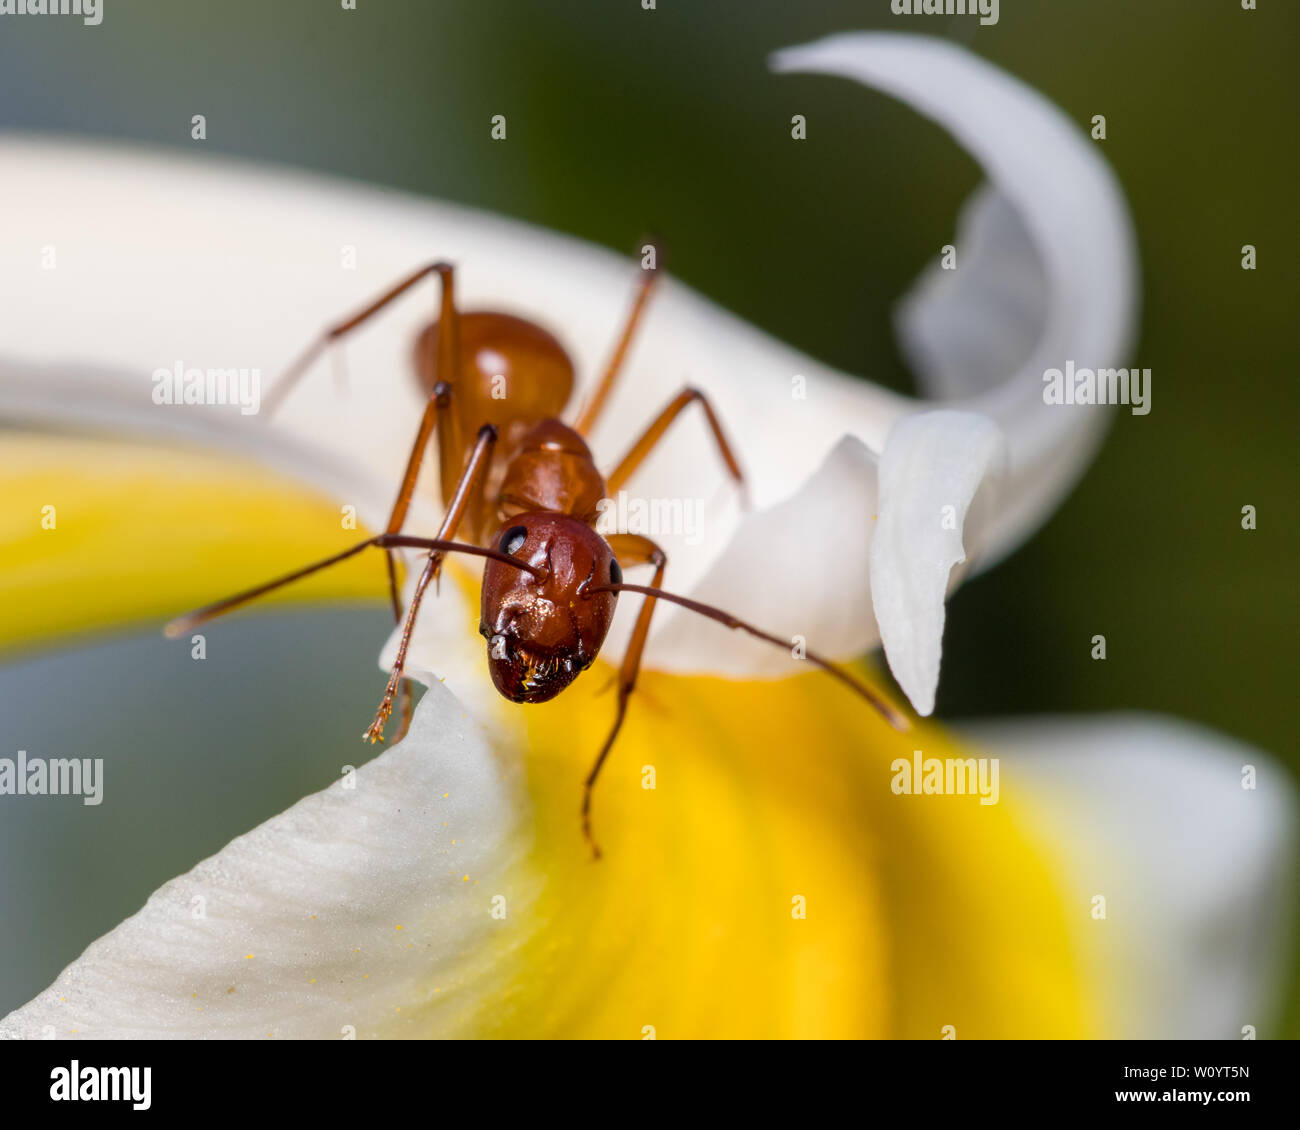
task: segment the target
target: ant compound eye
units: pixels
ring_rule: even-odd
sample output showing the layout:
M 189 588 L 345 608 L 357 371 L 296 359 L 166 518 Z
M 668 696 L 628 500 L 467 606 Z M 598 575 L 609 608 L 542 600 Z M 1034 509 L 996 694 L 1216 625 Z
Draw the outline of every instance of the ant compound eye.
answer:
M 513 555 L 523 546 L 527 538 L 527 529 L 523 526 L 515 526 L 506 530 L 501 537 L 499 544 L 500 552 Z
M 610 567 L 610 581 L 615 584 L 621 584 L 623 581 L 623 574 L 620 565 L 616 559 L 612 559 Z

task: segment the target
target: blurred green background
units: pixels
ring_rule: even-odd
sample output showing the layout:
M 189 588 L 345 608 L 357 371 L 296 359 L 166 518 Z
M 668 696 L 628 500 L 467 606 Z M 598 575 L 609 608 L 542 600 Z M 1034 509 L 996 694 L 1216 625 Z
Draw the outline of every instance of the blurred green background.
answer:
M 952 37 L 1029 82 L 1085 127 L 1094 113 L 1107 116 L 1105 148 L 1133 208 L 1144 274 L 1142 331 L 1131 362 L 1154 370 L 1153 412 L 1145 418 L 1121 414 L 1099 459 L 1073 496 L 1020 553 L 960 590 L 951 604 L 939 709 L 944 716 L 1133 708 L 1175 714 L 1228 731 L 1300 767 L 1292 719 L 1300 606 L 1293 591 L 1300 548 L 1295 460 L 1296 137 L 1300 118 L 1300 4 L 1266 0 L 1249 12 L 1233 0 L 1004 0 L 995 27 L 968 17 L 893 17 L 887 0 L 785 2 L 660 0 L 652 12 L 637 0 L 360 2 L 352 12 L 335 0 L 225 0 L 216 4 L 106 0 L 104 23 L 90 29 L 71 19 L 8 19 L 0 23 L 0 127 L 65 131 L 190 148 L 190 116 L 208 116 L 208 150 L 336 173 L 492 209 L 628 251 L 650 230 L 663 234 L 672 273 L 751 322 L 828 363 L 904 390 L 911 384 L 892 341 L 891 306 L 950 235 L 959 206 L 980 178 L 974 163 L 939 129 L 889 99 L 836 78 L 770 75 L 768 52 L 839 30 L 878 28 Z M 791 114 L 808 117 L 807 143 L 788 142 Z M 508 117 L 508 144 L 489 139 L 489 118 Z M 1258 530 L 1244 533 L 1239 522 L 1243 504 L 1257 507 Z M 1258 246 L 1258 270 L 1240 270 L 1241 246 Z M 1107 636 L 1108 660 L 1090 659 L 1091 636 Z M 438 250 L 412 246 L 413 265 Z

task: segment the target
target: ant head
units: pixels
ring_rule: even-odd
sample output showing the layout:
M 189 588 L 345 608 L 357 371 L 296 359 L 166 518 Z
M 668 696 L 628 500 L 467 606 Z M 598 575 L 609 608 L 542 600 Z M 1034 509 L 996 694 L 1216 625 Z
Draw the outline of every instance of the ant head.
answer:
M 488 559 L 483 574 L 480 633 L 487 639 L 489 667 L 494 684 L 503 696 L 514 702 L 540 703 L 556 696 L 596 659 L 615 612 L 617 593 L 603 592 L 582 595 L 586 585 L 621 581 L 621 571 L 608 544 L 593 529 L 577 519 L 552 512 L 532 512 L 508 518 L 488 545 L 535 568 L 538 574 Z

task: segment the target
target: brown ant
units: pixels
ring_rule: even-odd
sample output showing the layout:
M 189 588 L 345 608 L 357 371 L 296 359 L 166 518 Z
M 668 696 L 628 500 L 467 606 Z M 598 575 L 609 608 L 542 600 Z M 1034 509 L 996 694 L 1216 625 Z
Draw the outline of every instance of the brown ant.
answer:
M 601 475 L 585 440 L 611 393 L 658 275 L 655 267 L 644 268 L 629 316 L 606 370 L 571 425 L 559 419 L 573 394 L 574 366 L 561 344 L 543 327 L 508 313 L 456 309 L 453 266 L 440 261 L 414 272 L 353 317 L 328 329 L 297 359 L 265 401 L 271 413 L 325 347 L 355 329 L 423 279 L 436 274 L 441 281 L 441 316 L 422 330 L 415 344 L 415 368 L 428 399 L 386 531 L 341 553 L 173 620 L 164 631 L 172 638 L 256 598 L 373 547 L 385 549 L 391 602 L 402 631 L 394 665 L 380 706 L 363 739 L 379 741 L 400 686 L 404 693 L 400 740 L 410 722 L 410 689 L 402 675 L 415 618 L 429 583 L 437 577 L 445 554 L 455 552 L 484 558 L 480 631 L 488 641 L 488 664 L 496 689 L 513 703 L 539 703 L 555 697 L 596 660 L 622 591 L 645 595 L 619 675 L 615 721 L 585 781 L 581 812 L 584 835 L 599 858 L 590 827 L 591 790 L 625 719 L 657 599 L 671 602 L 785 649 L 790 643 L 713 607 L 662 590 L 667 556 L 652 540 L 632 533 L 603 537 L 595 530 L 599 503 L 625 484 L 685 408 L 698 401 L 729 474 L 743 491 L 744 476 L 708 399 L 695 388 L 684 388 L 661 411 L 608 476 Z M 401 534 L 425 450 L 436 431 L 444 517 L 435 539 Z M 908 726 L 902 715 L 864 683 L 809 649 L 800 655 L 852 688 L 899 730 Z M 429 551 L 403 620 L 394 549 Z M 655 569 L 650 586 L 623 583 L 622 566 L 647 564 Z

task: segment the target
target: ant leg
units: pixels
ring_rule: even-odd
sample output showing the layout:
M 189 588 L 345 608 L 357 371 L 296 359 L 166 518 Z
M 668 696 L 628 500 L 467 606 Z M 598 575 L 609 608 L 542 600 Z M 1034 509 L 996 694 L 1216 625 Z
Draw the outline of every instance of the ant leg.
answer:
M 590 812 L 592 790 L 597 777 L 622 727 L 629 699 L 635 687 L 656 601 L 654 597 L 647 596 L 639 611 L 630 642 L 621 665 L 618 680 L 618 695 L 615 720 L 590 772 L 585 780 L 581 813 L 583 832 L 596 860 L 600 858 L 600 850 L 591 833 Z M 656 543 L 639 535 L 615 534 L 607 539 L 620 562 L 630 565 L 651 563 L 655 566 L 652 587 L 661 588 L 667 560 L 666 554 Z
M 441 279 L 440 329 L 436 371 L 443 375 L 427 404 L 402 484 L 385 532 L 400 533 L 412 494 L 424 452 L 435 423 L 438 431 L 441 481 L 444 505 L 448 504 L 466 454 L 458 419 L 450 409 L 450 396 L 456 374 L 459 340 L 459 320 L 454 301 L 454 267 L 442 261 L 419 268 L 355 315 L 327 329 L 285 372 L 263 403 L 268 417 L 273 414 L 315 359 L 332 343 L 367 321 L 423 279 L 436 273 Z M 395 559 L 390 549 L 386 554 L 388 585 L 396 623 L 401 623 L 400 587 Z M 406 733 L 411 717 L 412 694 L 409 683 L 403 683 L 401 737 Z
M 425 450 L 435 426 L 440 424 L 443 418 L 450 415 L 450 384 L 439 382 L 426 404 L 398 494 L 385 530 L 390 534 L 400 533 L 412 498 Z M 402 608 L 397 560 L 391 548 L 384 553 L 390 598 L 396 624 L 402 624 Z M 412 714 L 413 694 L 409 679 L 402 681 L 401 721 L 397 741 L 404 737 L 409 728 Z M 440 426 L 440 446 L 443 439 Z
M 704 412 L 721 456 L 729 472 L 744 496 L 746 485 L 743 473 L 710 403 L 703 393 L 689 386 L 680 391 L 644 432 L 607 478 L 607 493 L 613 495 L 639 467 L 683 410 L 695 401 L 699 402 Z
M 584 598 L 598 592 L 638 593 L 672 603 L 733 629 L 741 631 L 784 650 L 793 643 L 730 614 L 719 608 L 655 587 L 611 581 L 607 583 L 587 584 L 582 591 Z M 905 715 L 891 704 L 866 683 L 823 656 L 804 646 L 799 654 L 791 653 L 793 658 L 802 658 L 830 674 L 869 703 L 898 731 L 905 732 L 912 727 Z
M 400 625 L 402 621 L 402 609 L 400 595 L 400 586 L 396 558 L 391 550 L 386 550 L 385 555 L 386 571 L 389 590 L 390 602 L 393 608 L 395 624 Z M 401 686 L 401 707 L 399 731 L 394 741 L 394 745 L 404 738 L 409 729 L 413 715 L 413 690 L 409 679 L 403 679 Z
M 441 380 L 435 387 L 426 405 L 397 497 L 385 529 L 386 534 L 399 534 L 404 524 L 428 442 L 436 426 L 439 438 L 439 452 L 449 451 L 463 463 L 464 454 L 459 447 L 459 423 L 451 409 L 451 384 Z M 392 549 L 386 549 L 385 560 L 389 595 L 396 625 L 402 623 L 402 608 L 399 577 L 396 558 Z M 400 730 L 394 740 L 399 742 L 410 728 L 413 695 L 409 680 L 403 680 Z M 448 461 L 443 458 L 441 470 L 443 482 L 447 482 Z
M 585 436 L 596 423 L 620 373 L 636 329 L 640 321 L 656 281 L 658 269 L 654 268 L 642 268 L 642 276 L 620 338 L 601 378 L 575 420 L 573 426 L 576 431 Z
M 453 381 L 458 378 L 459 340 L 459 318 L 454 299 L 454 270 L 449 264 L 435 264 L 409 279 L 370 308 L 361 318 L 374 312 L 430 271 L 438 271 L 442 284 L 439 342 L 435 362 L 437 372 L 452 379 L 441 379 L 436 383 L 426 404 L 399 491 L 385 531 L 390 534 L 400 533 L 412 498 L 425 450 L 436 427 L 438 442 L 440 487 L 446 512 L 450 512 L 451 500 L 467 456 L 459 418 L 452 406 Z M 390 549 L 386 554 L 386 570 L 396 623 L 401 624 L 402 614 L 397 565 Z M 402 680 L 401 722 L 395 741 L 400 741 L 408 732 L 412 714 L 413 691 L 409 680 Z M 434 565 L 434 577 L 439 569 Z
M 442 279 L 442 311 L 445 325 L 448 307 L 452 305 L 451 299 L 453 267 L 446 262 L 437 262 L 423 267 L 401 281 L 357 314 L 325 330 L 289 367 L 262 402 L 267 417 L 273 414 L 308 368 L 330 344 L 342 337 L 372 317 L 424 278 L 436 273 Z M 438 369 L 444 376 L 452 371 L 449 367 Z M 458 344 L 453 333 L 450 347 Z M 441 348 L 439 362 L 443 360 Z
M 463 441 L 459 418 L 453 408 L 453 384 L 447 381 L 438 381 L 426 404 L 416 436 L 386 530 L 390 533 L 399 533 L 409 508 L 429 440 L 436 430 L 439 453 L 439 475 L 444 506 L 449 507 L 459 483 L 468 452 Z
M 438 435 L 441 481 L 444 485 L 444 505 L 449 502 L 448 495 L 453 494 L 466 453 L 462 450 L 459 420 L 452 409 L 452 384 L 439 380 L 426 404 L 398 494 L 385 533 L 396 534 L 401 532 L 413 495 L 425 451 L 435 427 Z M 390 597 L 396 624 L 402 624 L 402 610 L 398 572 L 394 553 L 390 550 L 385 553 Z M 411 716 L 412 691 L 408 680 L 402 683 L 402 701 L 401 724 L 396 740 L 401 740 L 408 730 Z
M 481 496 L 497 435 L 496 428 L 489 424 L 481 428 L 439 530 L 436 540 L 447 540 L 452 538 L 471 502 L 477 503 Z M 392 711 L 392 704 L 402 679 L 408 647 L 418 611 L 429 582 L 438 574 L 444 554 L 438 549 L 430 553 L 416 585 L 403 627 L 395 662 L 380 705 L 372 722 L 363 735 L 363 739 L 376 742 L 382 738 L 384 726 Z
M 444 485 L 444 504 L 448 503 L 447 495 L 453 494 L 460 467 L 467 454 L 461 449 L 459 420 L 452 410 L 452 384 L 439 380 L 426 404 L 398 494 L 385 530 L 389 534 L 400 534 L 412 499 L 425 451 L 436 427 L 438 435 L 441 480 Z M 402 624 L 402 609 L 397 565 L 393 550 L 388 550 L 385 555 L 390 598 L 396 623 Z M 409 728 L 412 704 L 412 690 L 408 679 L 402 682 L 401 726 L 395 741 L 400 741 Z

